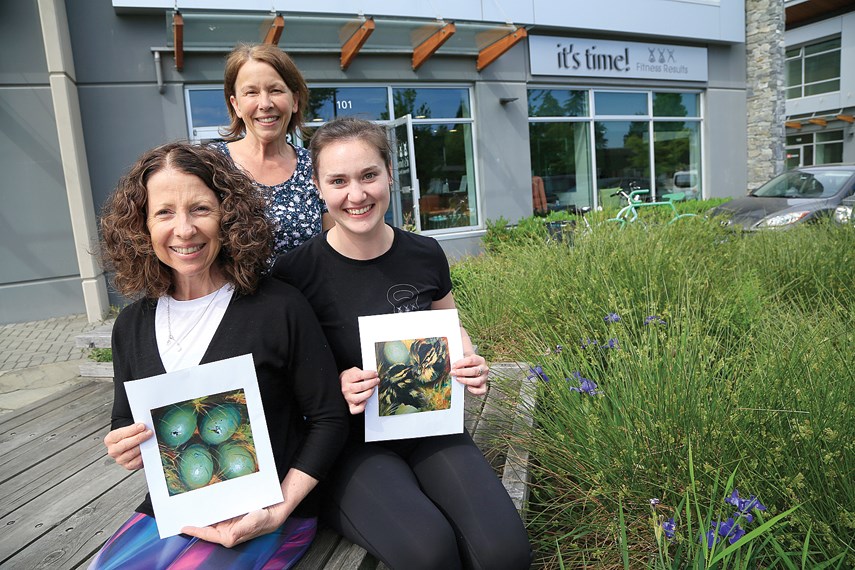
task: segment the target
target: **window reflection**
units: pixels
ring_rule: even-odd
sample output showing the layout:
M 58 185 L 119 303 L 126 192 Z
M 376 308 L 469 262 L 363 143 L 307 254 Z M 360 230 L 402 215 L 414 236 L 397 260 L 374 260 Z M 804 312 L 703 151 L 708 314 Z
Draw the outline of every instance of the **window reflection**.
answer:
M 216 89 L 198 89 L 188 90 L 192 128 L 216 127 L 228 125 L 230 122 L 227 109 L 225 105 L 224 97 L 222 88 Z
M 620 198 L 612 195 L 619 189 L 629 190 L 634 189 L 650 189 L 649 138 L 647 121 L 597 121 L 595 125 L 597 172 L 597 184 L 599 191 L 600 205 L 607 207 L 619 206 Z
M 307 124 L 327 122 L 341 116 L 353 116 L 372 121 L 389 119 L 387 91 L 384 87 L 376 88 L 333 88 L 318 87 L 310 89 L 310 93 L 307 116 Z
M 550 89 L 530 89 L 528 95 L 529 117 L 579 117 L 588 115 L 587 92 L 585 91 Z
M 416 171 L 420 188 L 419 206 L 422 230 L 432 230 L 477 225 L 477 206 L 472 149 L 472 125 L 467 123 L 440 123 L 427 125 L 413 125 L 416 162 Z
M 595 113 L 598 115 L 648 115 L 648 108 L 647 104 L 648 94 L 644 93 L 610 92 L 595 92 Z
M 592 206 L 593 188 L 591 173 L 591 162 L 588 123 L 550 122 L 546 123 L 532 123 L 529 130 L 532 171 L 532 195 L 535 214 L 545 214 L 551 211 L 567 210 L 573 212 L 580 208 Z
M 456 118 L 467 118 L 471 117 L 469 102 L 469 94 L 468 89 L 462 88 L 395 88 L 393 92 L 394 109 L 396 118 L 409 114 L 415 119 L 422 119 L 439 118 L 443 119 Z
M 685 199 L 696 199 L 701 197 L 700 154 L 700 141 L 699 124 L 695 122 L 676 122 L 654 122 L 654 154 L 656 178 L 655 190 L 657 199 L 671 193 L 683 193 Z
M 653 115 L 659 117 L 699 117 L 699 95 L 694 93 L 653 93 Z

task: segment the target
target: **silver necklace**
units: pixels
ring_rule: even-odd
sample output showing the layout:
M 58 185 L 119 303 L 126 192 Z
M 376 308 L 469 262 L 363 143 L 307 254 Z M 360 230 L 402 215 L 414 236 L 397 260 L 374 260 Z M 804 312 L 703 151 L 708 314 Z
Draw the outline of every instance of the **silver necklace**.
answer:
M 167 295 L 166 303 L 167 313 L 167 324 L 168 330 L 167 347 L 170 348 L 174 347 L 180 352 L 182 351 L 181 342 L 190 334 L 204 317 L 210 307 L 224 286 L 217 289 L 213 296 L 195 322 L 180 338 L 177 338 L 173 335 L 171 327 L 171 313 L 170 306 L 171 296 Z

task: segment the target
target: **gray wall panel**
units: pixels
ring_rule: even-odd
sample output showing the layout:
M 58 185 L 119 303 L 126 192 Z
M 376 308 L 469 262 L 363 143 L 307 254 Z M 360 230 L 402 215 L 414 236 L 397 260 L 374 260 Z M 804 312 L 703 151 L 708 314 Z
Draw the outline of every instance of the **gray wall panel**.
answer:
M 746 89 L 746 53 L 744 44 L 737 44 L 733 45 L 708 45 L 708 86 L 712 88 L 733 89 Z
M 85 308 L 80 280 L 79 278 L 67 278 L 48 282 L 27 283 L 20 285 L 0 285 L 0 323 L 25 322 L 72 314 L 85 313 Z
M 483 233 L 479 232 L 474 235 L 468 235 L 464 237 L 452 237 L 444 238 L 438 235 L 437 239 L 449 260 L 452 263 L 467 257 L 477 256 L 483 252 L 483 248 L 481 240 Z
M 96 210 L 99 214 L 105 200 L 115 187 L 118 180 L 145 150 L 169 141 L 188 138 L 184 108 L 183 91 L 180 86 L 168 85 L 163 94 L 153 85 L 83 86 L 79 87 L 79 94 L 93 196 Z
M 522 217 L 530 216 L 532 211 L 530 154 L 528 139 L 527 92 L 525 83 L 494 83 L 482 82 L 476 84 L 474 92 L 477 112 L 477 152 L 480 186 L 482 221 L 503 217 L 513 223 Z M 518 99 L 503 105 L 499 102 L 502 97 Z
M 47 66 L 43 43 L 37 2 L 33 0 L 21 1 L 6 1 L 0 2 L 0 37 L 2 41 L 2 57 L 0 57 L 0 85 L 48 84 Z
M 746 194 L 748 181 L 746 160 L 747 152 L 746 98 L 744 91 L 708 89 L 706 96 L 706 114 L 705 127 L 706 131 L 705 162 L 707 171 L 705 175 L 705 198 L 742 196 Z
M 79 274 L 72 238 L 72 233 L 53 110 L 49 88 L 0 88 L 0 124 L 4 125 L 0 133 L 0 193 L 3 203 L 0 213 L 0 283 L 11 283 Z
M 165 46 L 167 39 L 166 17 L 164 12 L 148 15 L 117 15 L 109 0 L 87 0 L 83 1 L 66 1 L 66 8 L 78 85 L 94 83 L 120 83 L 146 81 L 155 82 L 155 71 L 151 47 Z

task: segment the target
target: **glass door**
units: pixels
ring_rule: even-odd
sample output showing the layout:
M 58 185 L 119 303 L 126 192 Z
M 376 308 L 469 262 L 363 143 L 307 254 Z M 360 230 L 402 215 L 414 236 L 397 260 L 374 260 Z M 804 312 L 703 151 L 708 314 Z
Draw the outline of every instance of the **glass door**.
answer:
M 414 149 L 414 140 L 411 116 L 408 114 L 385 124 L 388 139 L 393 152 L 392 170 L 393 178 L 390 204 L 386 214 L 386 221 L 391 225 L 411 231 L 420 232 L 421 228 L 419 201 L 420 196 L 418 178 L 414 175 L 416 171 L 416 163 Z

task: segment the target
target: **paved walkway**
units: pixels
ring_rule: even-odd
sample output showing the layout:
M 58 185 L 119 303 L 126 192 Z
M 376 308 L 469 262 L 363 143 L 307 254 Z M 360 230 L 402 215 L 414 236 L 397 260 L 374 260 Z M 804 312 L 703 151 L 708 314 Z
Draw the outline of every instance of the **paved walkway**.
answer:
M 98 324 L 89 324 L 85 315 L 72 315 L 39 321 L 0 325 L 0 414 L 7 413 L 76 383 L 87 380 L 79 376 L 79 364 L 86 359 L 86 350 L 75 346 L 75 335 L 94 329 Z

